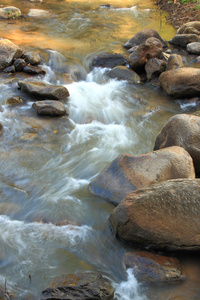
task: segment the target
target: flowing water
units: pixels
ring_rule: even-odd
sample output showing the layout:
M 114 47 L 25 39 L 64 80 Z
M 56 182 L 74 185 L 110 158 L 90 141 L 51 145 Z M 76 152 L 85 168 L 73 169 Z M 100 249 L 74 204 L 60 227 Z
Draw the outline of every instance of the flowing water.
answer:
M 1 0 L 2 5 L 12 5 L 21 9 L 25 16 L 31 8 L 36 8 L 50 10 L 54 15 L 49 19 L 40 19 L 0 20 L 0 37 L 9 39 L 24 49 L 40 53 L 46 73 L 44 77 L 32 78 L 26 75 L 24 80 L 36 80 L 65 85 L 71 94 L 65 104 L 69 113 L 69 117 L 54 119 L 37 117 L 32 110 L 30 99 L 19 91 L 15 80 L 8 85 L 9 75 L 0 75 L 0 102 L 1 106 L 0 121 L 5 128 L 0 140 L 1 149 L 0 154 L 0 287 L 3 291 L 5 287 L 20 299 L 39 299 L 41 292 L 53 278 L 65 274 L 88 271 L 97 271 L 109 278 L 115 288 L 115 300 L 198 299 L 200 281 L 199 272 L 200 263 L 198 258 L 180 257 L 188 273 L 188 280 L 180 285 L 166 286 L 152 288 L 135 280 L 132 269 L 125 270 L 122 263 L 123 254 L 129 247 L 118 241 L 113 235 L 109 227 L 108 218 L 114 206 L 101 199 L 91 196 L 87 189 L 89 182 L 105 167 L 122 152 L 137 155 L 152 151 L 157 134 L 170 117 L 178 113 L 189 113 L 197 110 L 196 102 L 174 101 L 158 89 L 146 84 L 131 85 L 124 81 L 111 80 L 106 75 L 107 69 L 91 69 L 91 61 L 97 54 L 115 52 L 127 54 L 121 45 L 143 28 L 154 28 L 167 40 L 171 39 L 175 33 L 174 28 L 166 23 L 166 14 L 159 12 L 151 1 L 111 0 L 109 10 L 105 5 L 108 1 L 62 0 L 45 0 L 40 2 Z M 7 106 L 6 99 L 18 95 L 24 99 L 25 104 L 20 106 Z M 78 81 L 66 85 L 66 75 L 68 71 Z M 21 73 L 18 78 L 24 78 Z

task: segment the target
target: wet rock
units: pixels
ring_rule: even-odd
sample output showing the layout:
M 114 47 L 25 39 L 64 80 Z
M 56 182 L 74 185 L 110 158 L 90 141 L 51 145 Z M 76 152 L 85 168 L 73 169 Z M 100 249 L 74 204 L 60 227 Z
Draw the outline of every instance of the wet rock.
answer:
M 120 67 L 116 67 L 109 71 L 108 76 L 112 78 L 117 78 L 119 80 L 126 80 L 130 83 L 140 83 L 141 79 L 139 75 L 135 72 L 124 66 L 118 66 Z
M 10 66 L 4 69 L 3 72 L 6 73 L 15 73 L 15 68 L 12 64 L 12 66 Z
M 9 40 L 7 39 L 0 39 L 0 70 L 2 70 L 6 68 L 11 65 L 14 59 L 16 58 L 20 58 L 22 55 L 22 50 L 16 45 Z
M 46 71 L 42 68 L 37 66 L 27 65 L 23 68 L 23 72 L 34 75 L 40 75 L 38 74 L 45 75 L 46 73 Z
M 15 214 L 19 212 L 21 208 L 18 204 L 14 203 L 13 203 L 4 202 L 0 203 L 0 214 L 3 215 L 8 215 Z
M 48 18 L 52 16 L 52 13 L 48 11 L 39 9 L 30 9 L 28 14 L 27 17 L 36 18 Z
M 192 42 L 194 43 L 189 43 L 186 48 L 188 50 L 186 51 L 192 54 L 195 54 L 200 55 L 200 42 Z
M 21 72 L 26 65 L 26 63 L 24 59 L 19 58 L 15 60 L 14 63 L 15 70 L 18 72 Z
M 66 110 L 65 106 L 62 102 L 51 100 L 46 100 L 44 101 L 36 101 L 32 106 L 35 111 L 39 114 L 42 115 L 46 115 L 50 116 L 55 117 L 61 116 L 66 114 Z
M 177 31 L 178 34 L 182 34 L 193 33 L 199 35 L 200 35 L 200 22 L 198 21 L 192 21 L 194 22 L 190 22 L 186 23 L 180 27 Z
M 199 137 L 200 129 L 200 117 L 192 115 L 183 114 L 179 114 L 170 118 L 167 123 L 162 129 L 158 135 L 155 142 L 154 150 L 162 149 L 166 147 L 174 146 L 174 145 L 182 147 L 190 154 L 193 160 L 196 172 L 199 177 L 200 173 L 200 141 Z
M 152 58 L 147 61 L 145 65 L 145 69 L 147 77 L 147 80 L 150 80 L 154 78 L 152 77 L 158 76 L 163 72 L 165 71 L 166 67 L 166 62 L 160 59 L 156 58 Z
M 183 67 L 183 63 L 182 58 L 181 56 L 176 54 L 173 54 L 169 56 L 167 63 L 166 70 L 172 70 L 174 69 L 181 68 Z
M 26 63 L 33 65 L 37 65 L 41 63 L 41 58 L 39 54 L 32 52 L 28 52 L 24 54 L 24 56 Z
M 3 130 L 3 126 L 0 122 L 0 135 L 2 135 Z
M 184 47 L 188 46 L 186 45 L 193 42 L 200 42 L 200 36 L 199 36 L 195 34 L 178 34 L 172 38 L 169 42 L 169 43 L 179 46 Z
M 180 263 L 177 259 L 170 257 L 165 256 L 154 253 L 141 251 L 134 251 L 125 253 L 123 260 L 124 265 L 128 268 L 134 268 L 134 274 L 139 281 L 143 281 L 157 284 L 164 283 L 175 283 L 180 282 L 186 279 L 186 275 L 183 273 L 182 268 Z
M 159 249 L 169 251 L 200 251 L 200 241 L 199 237 L 200 231 L 199 213 L 200 209 L 200 179 L 175 179 L 162 182 L 143 189 L 138 190 L 129 194 L 111 213 L 110 220 L 117 237 L 126 242 L 154 249 Z
M 21 12 L 20 9 L 17 8 L 13 6 L 9 6 L 9 7 L 0 8 L 0 18 L 11 19 L 9 18 L 15 19 L 20 17 L 21 16 Z
M 6 104 L 9 105 L 19 105 L 24 104 L 24 102 L 22 98 L 18 96 L 14 96 L 12 97 L 8 99 L 7 98 Z
M 117 66 L 125 66 L 128 62 L 128 61 L 123 55 L 119 54 L 104 54 L 99 56 L 98 56 L 93 60 L 92 65 L 94 67 L 111 68 L 113 68 Z
M 93 273 L 81 273 L 76 275 L 72 274 L 64 275 L 60 278 L 56 278 L 52 284 L 46 289 L 42 293 L 41 300 L 48 299 L 60 299 L 81 300 L 85 300 L 83 299 L 92 300 L 109 300 L 114 298 L 114 289 L 108 280 L 104 278 L 99 274 Z
M 131 49 L 133 50 L 129 58 L 130 65 L 132 69 L 137 71 L 139 69 L 144 66 L 147 61 L 152 58 L 159 58 L 162 52 L 163 47 L 161 41 L 153 37 L 149 37 L 151 38 L 146 39 L 146 41 L 142 44 Z
M 182 147 L 171 147 L 164 149 L 167 151 L 157 151 L 142 155 L 134 156 L 127 154 L 123 154 L 119 156 L 92 181 L 89 185 L 89 191 L 94 195 L 107 200 L 116 205 L 120 203 L 123 198 L 136 189 L 152 185 L 154 183 L 175 178 L 195 178 L 194 166 L 190 155 Z
M 161 38 L 161 37 L 158 33 L 158 32 L 152 29 L 144 29 L 136 34 L 128 41 L 123 45 L 124 48 L 129 49 L 133 47 L 138 46 L 141 44 L 142 44 L 150 37 L 154 37 L 161 41 L 163 47 L 165 47 L 167 46 L 167 42 Z
M 58 86 L 49 84 L 42 82 L 33 82 L 19 81 L 18 83 L 19 87 L 23 93 L 24 93 L 31 96 L 33 98 L 35 98 L 41 100 L 49 99 L 52 100 L 62 100 L 67 98 L 68 96 L 69 98 L 69 93 L 67 89 L 63 86 Z
M 167 94 L 176 98 L 183 98 L 199 96 L 200 94 L 200 69 L 196 68 L 182 67 L 184 68 L 180 68 L 166 71 L 162 73 L 159 77 L 160 82 L 162 87 Z

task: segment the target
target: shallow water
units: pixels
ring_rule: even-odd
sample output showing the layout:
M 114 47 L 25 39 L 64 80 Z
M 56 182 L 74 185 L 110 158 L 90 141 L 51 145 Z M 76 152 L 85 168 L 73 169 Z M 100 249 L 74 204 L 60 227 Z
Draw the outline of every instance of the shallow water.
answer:
M 173 114 L 195 112 L 198 108 L 195 101 L 174 101 L 159 90 L 149 85 L 139 84 L 131 85 L 124 81 L 111 80 L 106 75 L 107 69 L 95 69 L 91 71 L 91 63 L 94 56 L 100 53 L 111 52 L 126 53 L 121 45 L 141 29 L 148 28 L 156 29 L 166 41 L 173 37 L 175 30 L 165 22 L 166 14 L 158 11 L 151 1 L 109 1 L 111 8 L 101 7 L 107 1 L 50 1 L 37 2 L 9 1 L 1 1 L 1 5 L 13 5 L 20 8 L 25 16 L 31 8 L 52 10 L 53 18 L 39 20 L 24 18 L 17 20 L 0 20 L 0 32 L 2 38 L 8 38 L 25 50 L 32 50 L 40 53 L 43 59 L 43 66 L 47 72 L 45 76 L 33 78 L 36 80 L 65 85 L 70 93 L 69 100 L 65 102 L 70 116 L 58 119 L 38 118 L 31 109 L 32 101 L 20 92 L 15 81 L 8 85 L 5 80 L 12 79 L 7 75 L 0 75 L 1 88 L 0 99 L 1 106 L 0 119 L 5 131 L 1 137 L 0 171 L 0 288 L 4 291 L 5 281 L 8 290 L 14 293 L 20 299 L 31 297 L 38 299 L 41 292 L 54 277 L 81 271 L 98 271 L 111 280 L 116 291 L 115 296 L 117 300 L 198 299 L 200 279 L 198 275 L 200 263 L 196 257 L 180 257 L 188 273 L 188 280 L 179 286 L 150 287 L 137 281 L 133 274 L 133 270 L 125 270 L 122 263 L 122 257 L 128 246 L 121 243 L 114 237 L 109 227 L 108 218 L 113 208 L 111 204 L 90 195 L 87 189 L 89 182 L 105 167 L 122 152 L 137 155 L 152 151 L 156 135 Z M 8 106 L 5 101 L 14 94 L 24 98 L 25 104 L 20 106 Z M 69 73 L 77 79 L 76 83 L 66 84 L 64 73 Z M 24 80 L 34 80 L 26 76 Z M 17 76 L 22 79 L 22 73 Z

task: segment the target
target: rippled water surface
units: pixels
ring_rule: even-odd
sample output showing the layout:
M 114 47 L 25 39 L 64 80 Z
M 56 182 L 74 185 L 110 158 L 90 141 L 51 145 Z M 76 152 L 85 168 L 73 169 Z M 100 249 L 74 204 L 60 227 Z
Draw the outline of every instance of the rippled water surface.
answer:
M 65 104 L 70 116 L 56 119 L 38 117 L 33 113 L 31 100 L 17 89 L 16 79 L 11 84 L 6 83 L 12 76 L 0 74 L 0 101 L 1 105 L 0 120 L 5 129 L 0 139 L 1 150 L 0 155 L 0 288 L 4 291 L 5 284 L 20 299 L 38 299 L 41 292 L 52 279 L 63 274 L 85 271 L 98 271 L 111 280 L 116 291 L 115 296 L 117 300 L 198 299 L 199 283 L 199 270 L 200 264 L 197 258 L 180 257 L 188 273 L 188 280 L 180 286 L 149 287 L 135 280 L 132 270 L 124 271 L 122 257 L 127 247 L 115 239 L 109 227 L 108 218 L 113 208 L 111 204 L 90 195 L 87 189 L 89 182 L 105 167 L 122 152 L 136 155 L 152 151 L 157 134 L 168 119 L 176 113 L 193 112 L 197 109 L 194 102 L 173 101 L 157 88 L 143 84 L 131 85 L 124 81 L 111 80 L 106 75 L 107 69 L 91 69 L 91 61 L 98 53 L 115 52 L 127 54 L 121 45 L 143 28 L 154 28 L 168 41 L 176 32 L 166 21 L 166 14 L 158 11 L 151 0 L 139 1 L 109 1 L 111 8 L 102 7 L 107 1 L 67 1 L 43 0 L 43 2 L 15 1 L 1 1 L 1 5 L 12 5 L 20 8 L 24 17 L 19 20 L 0 20 L 0 37 L 9 39 L 24 49 L 38 52 L 43 58 L 42 63 L 47 75 L 33 79 L 35 80 L 65 85 L 71 94 Z M 50 10 L 53 15 L 50 19 L 31 19 L 26 17 L 30 8 Z M 7 106 L 6 99 L 18 95 L 24 99 L 25 104 L 20 106 Z M 70 73 L 78 82 L 66 84 L 66 73 Z M 18 74 L 18 79 L 32 80 L 33 78 Z

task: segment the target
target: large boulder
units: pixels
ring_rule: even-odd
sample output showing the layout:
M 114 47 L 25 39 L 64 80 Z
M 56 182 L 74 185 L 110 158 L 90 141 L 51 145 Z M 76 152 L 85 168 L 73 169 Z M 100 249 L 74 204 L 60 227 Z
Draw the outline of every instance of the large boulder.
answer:
M 38 101 L 34 102 L 32 106 L 35 111 L 39 114 L 42 115 L 46 115 L 54 117 L 62 116 L 66 114 L 66 110 L 65 105 L 61 102 L 53 100 L 46 100 L 44 101 Z
M 123 262 L 126 268 L 134 268 L 134 274 L 139 281 L 143 281 L 156 284 L 167 283 L 175 283 L 180 282 L 186 279 L 186 277 L 182 270 L 180 262 L 175 258 L 161 255 L 145 251 L 133 251 L 129 252 L 126 252 L 123 258 Z
M 156 38 L 152 37 L 150 37 L 143 43 L 139 46 L 134 46 L 136 47 L 132 48 L 132 52 L 129 57 L 129 62 L 132 69 L 135 70 L 139 69 L 144 66 L 147 61 L 152 58 L 159 58 L 162 52 L 163 48 L 161 41 Z
M 170 251 L 200 251 L 200 223 L 199 219 L 200 203 L 200 179 L 175 179 L 173 180 L 165 181 L 131 193 L 113 210 L 110 217 L 110 221 L 117 237 L 125 242 L 155 249 Z
M 20 58 L 22 55 L 22 50 L 16 45 L 9 40 L 7 39 L 0 39 L 0 70 L 2 70 L 6 68 L 11 65 L 15 58 Z
M 20 9 L 13 6 L 9 6 L 9 7 L 0 8 L 0 18 L 11 19 L 15 19 L 20 17 L 21 16 L 21 12 Z
M 76 275 L 72 274 L 64 275 L 60 278 L 56 278 L 50 286 L 42 292 L 41 300 L 46 299 L 59 299 L 82 300 L 110 300 L 114 298 L 114 289 L 108 280 L 102 277 L 102 275 L 95 273 L 81 273 Z
M 194 21 L 186 23 L 180 27 L 177 31 L 178 34 L 185 34 L 192 33 L 196 34 L 200 36 L 200 21 Z
M 159 77 L 159 79 L 161 86 L 167 94 L 173 97 L 178 98 L 186 98 L 191 97 L 200 96 L 200 69 L 196 68 L 184 67 L 183 68 L 179 68 L 166 71 L 162 73 Z
M 143 43 L 150 37 L 154 37 L 161 41 L 161 42 L 164 48 L 165 47 L 167 46 L 167 42 L 161 38 L 161 37 L 157 31 L 152 29 L 145 29 L 137 33 L 129 40 L 123 45 L 124 48 L 129 49 L 133 47 L 138 46 Z
M 112 68 L 116 67 L 117 66 L 125 66 L 128 62 L 128 61 L 122 54 L 118 54 L 116 53 L 114 54 L 103 54 L 95 57 L 93 61 L 92 62 L 92 67 Z
M 117 78 L 119 80 L 126 80 L 130 83 L 140 83 L 141 79 L 139 75 L 135 72 L 132 70 L 131 70 L 125 66 L 118 66 L 109 71 L 108 76 L 112 78 Z
M 139 188 L 148 186 L 157 182 L 177 178 L 195 178 L 193 162 L 189 154 L 181 147 L 170 147 L 165 149 L 165 151 L 157 151 L 142 155 L 134 156 L 127 154 L 123 154 L 118 157 L 93 180 L 89 185 L 89 189 L 92 194 L 100 197 L 116 205 L 119 204 L 124 197 L 133 191 Z
M 193 42 L 200 42 L 200 36 L 199 36 L 195 34 L 178 34 L 172 38 L 169 42 L 169 43 L 179 46 L 184 47 L 188 46 L 186 45 Z
M 200 121 L 200 117 L 193 115 L 182 114 L 178 114 L 170 118 L 167 123 L 162 129 L 158 135 L 155 142 L 154 150 L 162 149 L 166 147 L 174 146 L 174 145 L 182 147 L 190 154 L 193 160 L 195 169 L 198 176 L 200 175 Z
M 42 82 L 35 82 L 19 81 L 18 84 L 22 92 L 34 98 L 41 100 L 46 100 L 44 99 L 53 100 L 62 100 L 67 98 L 68 96 L 69 98 L 69 93 L 67 89 L 63 86 L 61 86 L 53 85 Z

